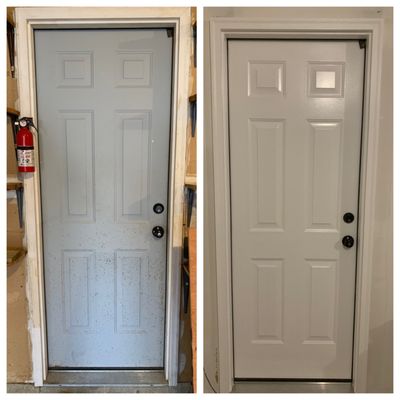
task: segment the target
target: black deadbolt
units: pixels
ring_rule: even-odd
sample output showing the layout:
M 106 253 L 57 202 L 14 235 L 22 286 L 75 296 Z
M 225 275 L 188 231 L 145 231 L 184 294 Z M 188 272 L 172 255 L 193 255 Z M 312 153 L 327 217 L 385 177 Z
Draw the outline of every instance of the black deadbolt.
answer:
M 344 222 L 348 223 L 352 223 L 354 220 L 354 215 L 350 212 L 348 212 L 344 214 L 343 217 Z
M 160 226 L 155 226 L 154 228 L 153 226 L 152 232 L 153 236 L 155 236 L 157 238 L 162 238 L 164 234 L 164 229 Z
M 161 214 L 164 210 L 164 208 L 163 204 L 159 203 L 155 203 L 153 207 L 153 211 L 157 214 Z
M 353 247 L 354 243 L 354 240 L 352 236 L 347 235 L 343 237 L 342 242 L 343 246 L 347 247 L 345 248 L 349 248 Z

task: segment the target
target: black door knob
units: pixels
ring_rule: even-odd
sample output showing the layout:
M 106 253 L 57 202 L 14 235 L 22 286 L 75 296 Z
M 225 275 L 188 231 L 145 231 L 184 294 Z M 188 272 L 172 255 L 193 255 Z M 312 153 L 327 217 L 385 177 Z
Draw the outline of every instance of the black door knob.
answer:
M 344 214 L 343 217 L 344 222 L 348 223 L 352 223 L 354 220 L 354 215 L 350 212 L 348 212 Z
M 154 228 L 153 226 L 152 232 L 153 236 L 157 238 L 162 238 L 164 235 L 164 229 L 160 226 L 155 226 Z
M 163 204 L 159 203 L 155 203 L 153 207 L 153 211 L 157 214 L 161 214 L 164 210 L 164 208 Z
M 347 235 L 343 237 L 342 242 L 343 246 L 347 248 L 349 248 L 353 247 L 354 243 L 354 238 L 351 236 Z

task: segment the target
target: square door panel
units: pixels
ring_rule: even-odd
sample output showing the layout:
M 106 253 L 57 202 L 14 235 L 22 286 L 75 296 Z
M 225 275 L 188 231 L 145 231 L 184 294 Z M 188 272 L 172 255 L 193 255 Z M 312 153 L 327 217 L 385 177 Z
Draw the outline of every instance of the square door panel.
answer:
M 80 51 L 76 52 L 57 52 L 57 87 L 64 88 L 72 88 L 93 87 L 93 61 L 92 52 L 88 51 Z
M 279 95 L 283 95 L 285 92 L 285 61 L 270 61 L 258 60 L 256 61 L 249 61 L 248 66 L 248 95 L 251 96 Z
M 124 51 L 117 51 L 116 62 L 116 87 L 150 87 L 152 78 L 152 52 Z
M 329 63 L 319 62 L 308 62 L 308 97 L 344 97 L 344 73 L 345 67 L 343 62 L 333 62 Z

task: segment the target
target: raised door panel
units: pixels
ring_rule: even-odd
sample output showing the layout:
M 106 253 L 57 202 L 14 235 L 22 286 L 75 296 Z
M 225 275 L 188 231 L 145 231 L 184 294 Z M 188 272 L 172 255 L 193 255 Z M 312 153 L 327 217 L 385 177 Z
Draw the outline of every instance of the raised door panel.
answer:
M 257 344 L 263 344 L 270 343 L 279 344 L 283 343 L 283 317 L 284 287 L 283 260 L 264 260 L 253 260 L 253 264 L 256 268 L 256 273 L 254 285 L 257 289 L 254 293 L 257 312 L 253 312 L 256 319 L 256 328 L 254 338 L 252 343 Z
M 95 218 L 94 195 L 94 160 L 95 154 L 94 141 L 93 120 L 94 116 L 93 111 L 83 111 L 79 110 L 67 111 L 64 110 L 59 112 L 62 126 L 62 135 L 61 142 L 65 146 L 63 150 L 64 168 L 65 181 L 63 185 L 64 192 L 63 203 L 63 209 L 64 221 L 69 222 L 94 222 Z
M 307 260 L 307 264 L 309 279 L 308 284 L 309 306 L 306 310 L 306 317 L 307 333 L 303 344 L 320 344 L 322 343 L 335 344 L 337 337 L 337 315 L 338 293 L 338 282 L 337 261 L 325 260 Z
M 250 165 L 249 175 L 250 193 L 250 216 L 251 220 L 250 225 L 252 231 L 264 230 L 271 231 L 279 231 L 283 229 L 283 218 L 284 200 L 283 196 L 284 184 L 284 121 L 280 120 L 254 119 L 249 119 L 249 143 L 250 151 L 249 155 Z
M 116 321 L 115 328 L 116 332 L 123 333 L 146 334 L 146 330 L 142 320 L 146 311 L 143 306 L 147 299 L 148 293 L 148 287 L 147 283 L 148 277 L 148 257 L 146 253 L 142 251 L 137 251 L 121 250 L 116 252 L 115 283 L 115 297 L 116 301 L 115 306 Z
M 141 220 L 145 222 L 148 218 L 149 182 L 148 176 L 149 172 L 149 151 L 150 127 L 151 115 L 150 111 L 116 111 L 116 129 L 117 135 L 115 156 L 117 165 L 116 170 L 116 181 L 117 221 L 122 222 L 136 221 Z
M 91 333 L 95 328 L 95 295 L 94 286 L 95 264 L 95 255 L 93 251 L 87 250 L 67 250 L 63 252 L 62 279 L 62 315 L 63 313 L 65 331 L 69 333 L 76 333 L 80 332 Z
M 308 155 L 309 169 L 307 184 L 307 188 L 308 196 L 307 231 L 312 231 L 316 230 L 323 231 L 337 231 L 339 224 L 339 220 L 341 192 L 342 140 L 342 121 L 314 120 L 309 122 L 309 151 Z

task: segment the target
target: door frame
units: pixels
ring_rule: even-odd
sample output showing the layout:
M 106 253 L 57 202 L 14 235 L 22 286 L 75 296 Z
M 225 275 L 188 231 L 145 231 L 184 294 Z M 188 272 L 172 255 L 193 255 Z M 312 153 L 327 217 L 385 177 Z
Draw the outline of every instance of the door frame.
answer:
M 165 378 L 170 386 L 176 386 L 178 375 L 180 289 L 184 187 L 186 132 L 188 114 L 189 72 L 191 28 L 190 8 L 179 7 L 175 8 L 97 7 L 16 7 L 16 38 L 18 85 L 21 116 L 32 116 L 37 125 L 37 111 L 34 42 L 34 30 L 40 28 L 55 29 L 78 28 L 154 28 L 165 27 L 174 29 L 171 113 L 170 166 L 168 205 L 167 275 L 166 282 L 166 305 L 164 367 Z M 32 365 L 32 378 L 35 386 L 42 386 L 47 376 L 48 369 L 43 259 L 39 159 L 37 139 L 35 134 L 35 149 L 36 171 L 32 177 L 24 179 L 25 205 L 25 245 L 27 249 L 27 269 L 26 288 L 28 303 L 28 327 L 31 345 Z
M 363 104 L 362 143 L 360 175 L 359 215 L 357 250 L 357 262 L 352 381 L 354 392 L 367 392 L 367 373 L 369 330 L 369 318 L 372 272 L 373 236 L 375 221 L 375 208 L 376 174 L 378 163 L 377 153 L 379 132 L 380 83 L 382 57 L 382 41 L 383 21 L 379 19 L 323 19 L 239 18 L 210 18 L 211 82 L 212 104 L 212 140 L 214 171 L 215 231 L 216 239 L 216 259 L 218 342 L 218 361 L 221 392 L 231 392 L 234 382 L 233 355 L 233 337 L 231 257 L 230 177 L 229 156 L 228 88 L 227 75 L 227 39 L 343 39 L 366 40 L 365 74 L 364 78 L 365 86 Z

